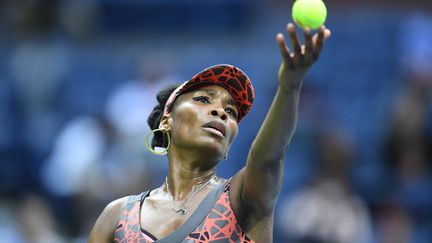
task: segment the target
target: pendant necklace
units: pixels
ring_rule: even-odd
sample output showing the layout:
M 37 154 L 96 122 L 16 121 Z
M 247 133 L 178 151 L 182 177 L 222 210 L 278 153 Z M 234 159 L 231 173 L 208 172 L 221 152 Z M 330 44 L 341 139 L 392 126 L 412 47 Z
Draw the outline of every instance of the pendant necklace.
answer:
M 194 196 L 206 186 L 213 180 L 217 177 L 214 174 L 207 182 L 203 184 L 197 189 L 196 190 L 195 186 L 192 187 L 192 191 L 191 195 L 187 198 L 187 200 L 181 208 L 176 209 L 174 199 L 170 192 L 167 180 L 167 178 L 166 176 L 165 183 L 167 188 L 167 192 L 168 192 L 171 198 L 172 203 L 172 207 L 171 207 L 174 212 L 179 214 L 184 215 L 187 213 L 187 208 L 186 210 L 187 205 L 192 198 L 194 198 Z

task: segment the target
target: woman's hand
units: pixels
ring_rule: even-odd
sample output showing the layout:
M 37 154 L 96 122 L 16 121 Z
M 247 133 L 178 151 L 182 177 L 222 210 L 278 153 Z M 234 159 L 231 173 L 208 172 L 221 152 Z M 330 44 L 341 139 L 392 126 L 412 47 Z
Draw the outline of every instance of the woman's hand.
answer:
M 309 69 L 318 59 L 325 40 L 330 36 L 331 32 L 323 26 L 321 26 L 313 37 L 310 29 L 306 28 L 304 31 L 304 44 L 301 45 L 296 33 L 294 24 L 290 23 L 287 26 L 288 33 L 294 52 L 291 52 L 286 44 L 285 39 L 282 33 L 278 33 L 276 37 L 281 53 L 283 59 L 278 73 L 279 83 L 282 90 L 289 92 L 300 90 L 305 75 Z

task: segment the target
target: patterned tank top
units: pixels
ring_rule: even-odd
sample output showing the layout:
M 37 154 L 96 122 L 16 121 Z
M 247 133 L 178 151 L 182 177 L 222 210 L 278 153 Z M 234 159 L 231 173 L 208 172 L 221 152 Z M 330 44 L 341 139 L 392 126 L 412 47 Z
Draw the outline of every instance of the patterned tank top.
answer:
M 147 243 L 151 242 L 168 243 L 173 243 L 177 242 L 186 243 L 216 242 L 221 243 L 230 243 L 239 242 L 254 243 L 254 241 L 249 239 L 239 224 L 230 204 L 229 195 L 230 182 L 225 183 L 211 190 L 200 204 L 192 215 L 175 231 L 162 239 L 158 239 L 140 227 L 140 210 L 145 198 L 149 195 L 149 191 L 129 197 L 126 208 L 115 231 L 114 238 L 114 243 Z

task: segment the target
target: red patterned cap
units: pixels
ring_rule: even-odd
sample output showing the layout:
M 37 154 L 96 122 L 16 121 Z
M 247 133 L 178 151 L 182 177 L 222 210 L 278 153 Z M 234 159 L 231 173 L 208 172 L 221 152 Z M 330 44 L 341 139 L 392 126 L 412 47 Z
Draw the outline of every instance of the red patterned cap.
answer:
M 194 76 L 189 80 L 180 85 L 170 96 L 167 101 L 164 110 L 164 114 L 168 114 L 169 108 L 174 102 L 179 95 L 198 87 L 202 87 L 202 85 L 219 85 L 225 88 L 231 95 L 235 101 L 239 113 L 238 115 L 237 122 L 239 123 L 248 112 L 251 109 L 254 98 L 254 89 L 249 79 L 245 73 L 235 66 L 227 64 L 219 64 L 205 69 Z

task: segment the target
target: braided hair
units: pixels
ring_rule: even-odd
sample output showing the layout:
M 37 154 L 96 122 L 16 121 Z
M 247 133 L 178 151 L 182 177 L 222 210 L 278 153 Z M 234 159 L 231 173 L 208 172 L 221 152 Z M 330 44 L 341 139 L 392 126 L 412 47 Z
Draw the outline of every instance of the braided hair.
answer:
M 151 130 L 158 129 L 163 115 L 165 105 L 168 99 L 171 94 L 179 85 L 169 85 L 158 92 L 156 96 L 158 103 L 153 109 L 149 116 L 147 120 L 147 122 Z M 168 145 L 168 141 L 163 132 L 159 131 L 155 132 L 151 142 L 151 146 L 154 150 L 155 147 L 162 147 L 166 148 Z M 173 106 L 169 107 L 169 111 L 170 111 L 172 107 Z

